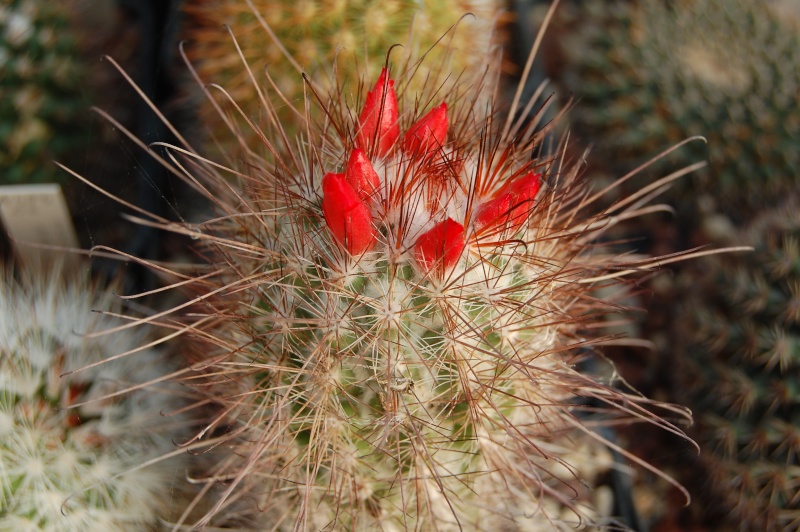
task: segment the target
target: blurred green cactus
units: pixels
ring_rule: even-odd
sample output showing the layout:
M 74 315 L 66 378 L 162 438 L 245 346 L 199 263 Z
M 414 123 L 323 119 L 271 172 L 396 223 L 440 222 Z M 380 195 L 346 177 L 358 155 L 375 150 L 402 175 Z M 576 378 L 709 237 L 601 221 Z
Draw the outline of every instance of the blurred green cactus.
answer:
M 800 156 L 796 141 L 800 136 L 800 106 L 797 99 L 800 88 L 800 42 L 795 28 L 779 19 L 766 2 L 750 0 L 695 0 L 680 2 L 645 0 L 638 2 L 586 2 L 568 12 L 577 27 L 565 43 L 568 66 L 564 75 L 565 85 L 582 101 L 576 112 L 577 128 L 591 137 L 605 154 L 626 164 L 640 162 L 664 147 L 698 134 L 708 138 L 708 147 L 698 142 L 677 153 L 684 164 L 708 157 L 709 167 L 701 187 L 724 200 L 731 210 L 776 196 L 788 186 L 796 186 Z
M 748 530 L 795 530 L 800 524 L 800 387 L 800 219 L 795 198 L 790 207 L 765 209 L 761 216 L 733 237 L 737 242 L 753 244 L 755 253 L 713 258 L 702 263 L 703 271 L 690 270 L 683 280 L 683 287 L 688 295 L 683 305 L 680 336 L 689 343 L 678 351 L 684 387 L 694 391 L 692 407 L 696 414 L 697 426 L 694 435 L 705 450 L 701 457 L 709 468 L 713 502 L 719 504 L 719 515 L 731 515 L 734 524 L 739 523 Z
M 301 73 L 301 69 L 311 77 L 323 96 L 335 86 L 344 92 L 350 101 L 359 80 L 376 78 L 391 56 L 391 62 L 415 74 L 397 82 L 402 86 L 411 83 L 415 92 L 435 80 L 442 81 L 444 88 L 427 86 L 427 95 L 437 90 L 445 94 L 467 68 L 482 64 L 490 57 L 495 38 L 495 28 L 503 3 L 498 0 L 309 0 L 281 1 L 259 0 L 248 1 L 192 0 L 185 3 L 187 51 L 205 83 L 220 83 L 242 109 L 257 109 L 262 102 L 223 24 L 230 27 L 252 72 L 269 101 L 275 90 L 279 91 L 283 100 L 274 97 L 276 117 L 291 136 L 301 132 L 292 130 L 287 124 L 297 123 L 296 113 L 305 113 L 305 98 L 314 98 Z M 214 109 L 202 116 L 215 132 L 226 127 Z M 266 110 L 260 116 L 249 117 L 264 130 L 275 130 Z M 273 33 L 277 42 L 264 30 L 265 23 Z M 253 135 L 247 127 L 239 135 Z M 441 76 L 438 72 L 451 72 L 452 76 Z M 268 65 L 269 81 L 263 73 Z M 263 25 L 253 10 L 263 17 Z M 290 62 L 283 50 L 293 58 Z M 387 53 L 395 45 L 400 45 Z
M 0 184 L 54 181 L 57 174 L 53 159 L 60 159 L 81 140 L 74 134 L 81 104 L 78 82 L 80 75 L 76 67 L 76 41 L 70 31 L 67 15 L 57 2 L 13 0 L 0 8 L 0 64 L 3 68 L 0 83 L 0 175 Z

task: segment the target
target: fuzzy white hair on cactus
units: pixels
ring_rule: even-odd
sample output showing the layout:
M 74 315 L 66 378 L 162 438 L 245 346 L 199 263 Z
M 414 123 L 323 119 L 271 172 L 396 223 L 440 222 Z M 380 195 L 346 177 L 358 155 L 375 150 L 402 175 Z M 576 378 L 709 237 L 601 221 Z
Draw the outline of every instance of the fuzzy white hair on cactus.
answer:
M 162 414 L 178 409 L 182 401 L 173 384 L 155 384 L 146 390 L 140 388 L 161 378 L 160 370 L 168 366 L 153 349 L 142 349 L 144 337 L 138 330 L 110 336 L 91 337 L 91 333 L 118 325 L 121 320 L 93 309 L 119 313 L 119 302 L 106 290 L 57 271 L 48 276 L 17 274 L 0 269 L 0 477 L 0 530 L 86 531 L 91 530 L 139 530 L 157 525 L 160 520 L 171 517 L 183 489 L 175 489 L 176 482 L 186 476 L 183 450 L 176 451 L 173 438 L 187 430 L 185 415 L 166 417 Z M 96 365 L 110 356 L 140 350 L 135 356 Z M 151 461 L 158 465 L 144 468 Z
M 592 345 L 609 340 L 597 334 L 599 317 L 618 306 L 594 298 L 596 288 L 692 255 L 659 259 L 613 254 L 595 242 L 618 222 L 665 208 L 648 204 L 659 191 L 696 167 L 680 170 L 610 207 L 595 206 L 605 191 L 591 192 L 580 177 L 584 161 L 568 159 L 565 140 L 556 145 L 552 156 L 533 156 L 549 130 L 519 111 L 521 89 L 507 108 L 494 101 L 496 73 L 488 65 L 468 73 L 439 71 L 412 94 L 396 88 L 393 80 L 414 76 L 415 66 L 394 70 L 388 65 L 375 80 L 355 79 L 356 88 L 325 93 L 307 77 L 309 97 L 290 129 L 304 132 L 299 139 L 288 138 L 274 108 L 292 103 L 259 84 L 252 68 L 242 61 L 263 106 L 257 110 L 240 110 L 221 88 L 200 82 L 232 131 L 224 164 L 208 159 L 169 124 L 179 143 L 153 155 L 214 205 L 219 214 L 200 224 L 170 222 L 144 214 L 138 221 L 192 237 L 207 248 L 208 263 L 199 265 L 195 279 L 178 270 L 174 287 L 193 291 L 190 301 L 140 322 L 147 325 L 169 315 L 189 342 L 184 354 L 195 374 L 200 404 L 217 406 L 217 412 L 192 441 L 198 445 L 213 434 L 208 454 L 219 462 L 204 478 L 207 513 L 192 526 L 235 526 L 242 529 L 309 530 L 531 530 L 604 522 L 590 502 L 591 464 L 610 445 L 644 467 L 654 468 L 615 446 L 581 420 L 581 412 L 606 405 L 606 423 L 650 423 L 681 435 L 680 429 L 658 414 L 687 419 L 687 411 L 655 402 L 575 369 Z M 248 117 L 261 115 L 268 127 L 261 129 Z M 242 141 L 255 136 L 258 146 Z

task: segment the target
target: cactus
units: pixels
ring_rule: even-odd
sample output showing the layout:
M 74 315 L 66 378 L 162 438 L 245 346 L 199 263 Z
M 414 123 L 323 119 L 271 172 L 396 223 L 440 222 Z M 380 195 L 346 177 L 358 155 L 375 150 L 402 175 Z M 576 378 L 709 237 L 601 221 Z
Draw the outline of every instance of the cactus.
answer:
M 231 47 L 231 36 L 222 28 L 223 23 L 237 30 L 242 56 L 254 71 L 263 90 L 270 90 L 273 84 L 286 101 L 275 107 L 283 128 L 292 136 L 298 133 L 291 125 L 298 123 L 295 113 L 304 111 L 306 97 L 313 98 L 300 73 L 305 70 L 325 94 L 335 86 L 346 92 L 352 89 L 342 83 L 357 82 L 349 66 L 358 61 L 360 75 L 374 79 L 386 63 L 389 47 L 400 45 L 391 52 L 392 62 L 400 64 L 429 53 L 425 62 L 416 62 L 409 70 L 418 69 L 414 76 L 400 81 L 415 84 L 414 91 L 419 90 L 428 78 L 436 74 L 431 70 L 444 70 L 454 73 L 449 85 L 469 67 L 486 59 L 495 41 L 494 29 L 503 5 L 499 0 L 393 0 L 389 1 L 359 0 L 324 1 L 320 0 L 281 1 L 259 0 L 193 0 L 185 3 L 187 51 L 203 79 L 221 84 L 242 108 L 252 110 L 259 109 L 258 93 Z M 219 115 L 209 108 L 202 118 L 218 134 L 225 126 Z M 267 117 L 255 115 L 253 119 L 266 128 L 270 127 Z M 338 77 L 330 74 L 332 64 L 339 64 Z M 273 31 L 274 39 L 264 30 L 264 23 Z M 267 65 L 269 70 L 269 82 L 262 73 Z M 252 135 L 251 131 L 244 129 L 239 135 Z
M 638 2 L 588 2 L 572 14 L 577 28 L 566 41 L 567 65 L 563 82 L 582 102 L 575 122 L 613 161 L 645 160 L 658 146 L 673 143 L 693 135 L 705 135 L 709 146 L 700 143 L 680 153 L 686 162 L 708 157 L 710 167 L 694 191 L 705 191 L 721 199 L 729 215 L 741 215 L 740 209 L 770 201 L 797 185 L 800 156 L 795 140 L 800 136 L 800 108 L 796 103 L 800 84 L 800 41 L 797 30 L 771 11 L 771 3 L 754 0 L 692 0 L 680 3 L 645 0 Z
M 166 462 L 161 459 L 175 452 L 173 440 L 187 430 L 184 416 L 163 417 L 181 404 L 173 385 L 160 384 L 118 395 L 122 390 L 160 379 L 159 369 L 168 365 L 151 349 L 142 349 L 143 335 L 128 331 L 111 336 L 92 337 L 92 333 L 120 324 L 120 319 L 93 312 L 94 307 L 119 312 L 110 291 L 101 290 L 85 281 L 53 272 L 49 281 L 39 276 L 16 279 L 5 269 L 0 276 L 0 530 L 84 531 L 89 530 L 145 530 L 155 526 L 174 511 L 171 505 L 180 505 L 180 494 L 189 493 L 176 481 L 185 475 L 185 460 L 178 455 Z M 128 356 L 95 366 L 104 359 L 139 348 L 136 358 Z M 155 467 L 141 467 L 150 459 L 161 462 Z M 87 368 L 74 374 L 64 375 L 80 368 Z
M 680 429 L 659 416 L 661 405 L 632 392 L 616 389 L 617 381 L 580 372 L 576 366 L 591 354 L 586 347 L 605 340 L 597 325 L 619 305 L 596 299 L 595 288 L 618 284 L 620 278 L 658 263 L 642 257 L 617 256 L 594 242 L 619 221 L 643 213 L 636 197 L 606 209 L 591 210 L 603 194 L 592 194 L 580 178 L 582 162 L 532 155 L 546 152 L 536 121 L 514 123 L 518 102 L 487 117 L 474 108 L 494 87 L 474 79 L 495 79 L 491 72 L 467 78 L 452 91 L 440 91 L 449 73 L 440 69 L 415 92 L 413 81 L 396 84 L 390 66 L 368 82 L 360 78 L 353 91 L 315 89 L 318 96 L 303 113 L 263 130 L 255 123 L 248 124 L 260 144 L 246 144 L 237 125 L 230 123 L 234 144 L 246 149 L 218 164 L 185 144 L 164 147 L 161 161 L 213 203 L 219 215 L 199 224 L 147 221 L 195 239 L 208 257 L 194 278 L 177 269 L 175 288 L 190 288 L 195 298 L 171 310 L 194 347 L 186 353 L 202 403 L 219 408 L 195 441 L 213 437 L 208 454 L 218 461 L 204 478 L 215 499 L 195 501 L 208 512 L 192 525 L 284 530 L 461 529 L 479 530 L 563 528 L 614 521 L 591 503 L 591 484 L 607 442 L 592 425 L 646 422 L 680 433 Z M 277 99 L 256 110 L 245 107 L 241 116 L 273 116 Z M 607 417 L 590 423 L 583 414 L 600 409 Z M 670 406 L 670 417 L 686 419 L 684 410 Z M 399 66 L 397 80 L 415 74 Z M 286 130 L 303 132 L 297 139 L 284 134 Z
M 61 158 L 72 149 L 77 147 L 78 137 L 74 134 L 80 109 L 79 74 L 75 64 L 76 46 L 75 38 L 69 30 L 67 17 L 62 8 L 52 2 L 12 0 L 0 7 L 0 63 L 4 66 L 0 88 L 0 184 L 53 181 L 56 176 L 55 167 L 49 162 L 55 158 Z
M 681 392 L 685 398 L 687 389 L 694 392 L 691 405 L 697 416 L 697 427 L 693 434 L 704 449 L 703 457 L 712 481 L 710 500 L 702 502 L 744 530 L 795 530 L 800 524 L 800 462 L 798 458 L 800 451 L 800 271 L 800 222 L 797 199 L 793 197 L 786 206 L 765 208 L 747 227 L 735 233 L 734 239 L 754 245 L 756 252 L 725 260 L 708 259 L 702 271 L 687 271 L 682 283 L 687 295 L 683 311 L 690 319 L 676 322 L 686 327 L 675 336 L 689 340 L 681 350 L 681 374 L 691 376 Z

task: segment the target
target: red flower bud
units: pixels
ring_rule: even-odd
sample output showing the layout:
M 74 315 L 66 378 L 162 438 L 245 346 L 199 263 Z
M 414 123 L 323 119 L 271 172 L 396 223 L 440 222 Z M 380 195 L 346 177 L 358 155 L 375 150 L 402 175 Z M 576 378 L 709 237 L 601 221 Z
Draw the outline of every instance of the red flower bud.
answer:
M 514 232 L 520 229 L 527 219 L 540 186 L 541 175 L 531 172 L 507 184 L 499 190 L 491 200 L 483 204 L 476 214 L 474 223 L 476 228 L 479 232 L 488 227 L 495 226 L 503 226 Z
M 365 104 L 359 118 L 359 127 L 356 137 L 356 145 L 371 155 L 382 157 L 388 153 L 399 137 L 400 133 L 398 121 L 399 114 L 396 94 L 394 88 L 394 80 L 390 79 L 385 68 L 381 72 L 380 76 L 373 89 L 367 93 Z
M 439 223 L 418 238 L 414 246 L 415 258 L 420 267 L 426 272 L 434 272 L 438 274 L 453 266 L 458 260 L 465 246 L 465 231 L 463 226 L 449 218 Z
M 380 182 L 379 177 L 365 153 L 362 149 L 357 148 L 352 151 L 347 164 L 344 176 L 346 180 L 356 192 L 362 201 L 367 202 L 372 198 L 380 186 Z
M 411 155 L 421 156 L 431 151 L 439 149 L 446 141 L 448 125 L 447 112 L 447 107 L 446 102 L 434 108 L 416 122 L 405 134 L 402 145 L 405 152 Z
M 495 225 L 500 223 L 506 219 L 511 211 L 512 196 L 509 192 L 495 196 L 495 198 L 483 204 L 476 214 L 474 223 L 477 230 L 480 231 L 486 227 Z
M 371 249 L 375 245 L 376 231 L 372 223 L 372 217 L 368 208 L 353 188 L 344 178 L 344 174 L 328 173 L 323 178 L 323 192 L 322 209 L 327 224 L 336 241 L 351 255 L 357 256 Z

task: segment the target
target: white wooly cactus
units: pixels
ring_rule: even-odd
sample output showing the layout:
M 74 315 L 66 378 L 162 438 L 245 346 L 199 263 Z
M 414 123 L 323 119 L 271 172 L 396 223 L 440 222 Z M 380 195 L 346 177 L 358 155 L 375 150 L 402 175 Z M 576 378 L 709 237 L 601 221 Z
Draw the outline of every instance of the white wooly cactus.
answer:
M 110 292 L 100 290 L 84 280 L 68 282 L 57 272 L 47 276 L 30 277 L 17 281 L 9 271 L 0 271 L 0 486 L 0 530 L 86 531 L 91 530 L 145 530 L 171 515 L 171 506 L 185 490 L 174 488 L 186 474 L 181 456 L 162 461 L 176 450 L 172 440 L 186 430 L 182 416 L 167 417 L 163 415 L 180 406 L 174 385 L 158 385 L 117 395 L 120 391 L 159 379 L 166 363 L 152 350 L 91 367 L 106 358 L 142 347 L 142 334 L 129 332 L 93 338 L 90 333 L 120 325 L 121 320 L 93 310 L 119 310 Z M 140 467 L 150 460 L 161 462 L 156 467 Z M 82 368 L 88 368 L 70 375 L 61 375 Z
M 580 413 L 605 404 L 605 423 L 647 422 L 681 432 L 654 412 L 660 405 L 575 369 L 592 344 L 601 340 L 597 325 L 615 304 L 594 298 L 596 287 L 618 283 L 623 276 L 673 261 L 610 255 L 594 242 L 619 221 L 658 209 L 644 206 L 656 190 L 683 174 L 678 172 L 607 209 L 593 207 L 604 191 L 588 192 L 578 175 L 582 163 L 533 155 L 545 134 L 533 124 L 475 110 L 484 101 L 480 86 L 461 86 L 446 95 L 437 90 L 448 72 L 427 80 L 421 93 L 396 93 L 391 75 L 385 70 L 368 92 L 365 79 L 357 95 L 338 91 L 326 97 L 309 82 L 318 99 L 290 128 L 306 133 L 299 139 L 253 128 L 261 144 L 236 143 L 240 152 L 223 165 L 201 157 L 186 143 L 168 147 L 162 162 L 214 203 L 220 215 L 200 224 L 146 221 L 206 243 L 209 261 L 194 280 L 179 270 L 177 287 L 193 287 L 196 298 L 173 309 L 198 347 L 189 353 L 203 402 L 218 405 L 219 412 L 196 437 L 198 442 L 213 434 L 211 455 L 220 459 L 206 479 L 217 499 L 195 525 L 277 530 L 537 530 L 601 522 L 591 502 L 592 461 L 601 461 L 603 438 L 585 423 Z M 262 93 L 260 114 L 278 126 L 270 99 Z M 235 139 L 241 139 L 239 125 L 228 120 Z M 242 110 L 240 123 L 247 124 L 253 110 Z M 681 408 L 667 408 L 672 415 L 689 417 Z M 518 101 L 503 116 L 515 117 Z

